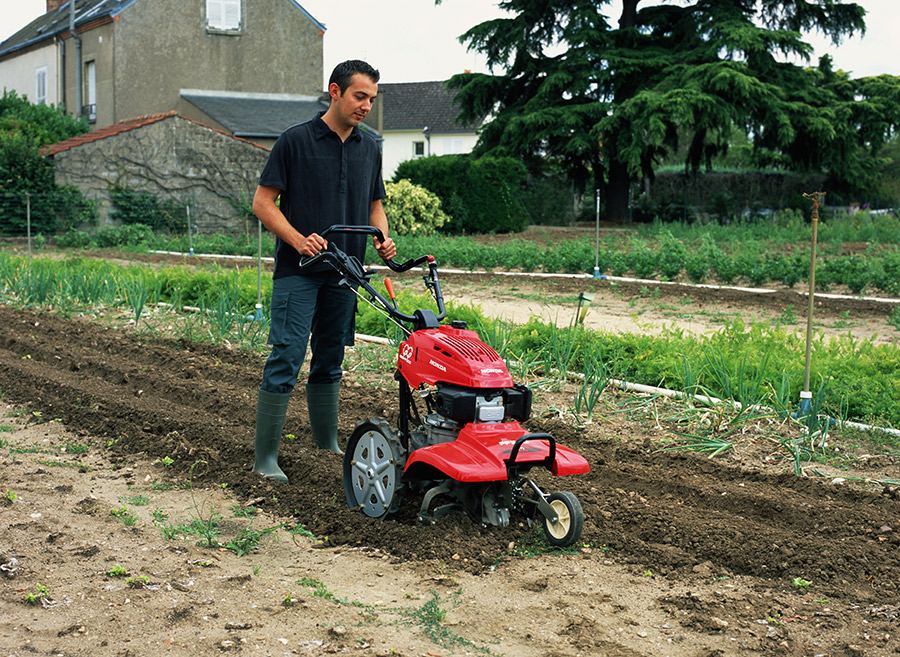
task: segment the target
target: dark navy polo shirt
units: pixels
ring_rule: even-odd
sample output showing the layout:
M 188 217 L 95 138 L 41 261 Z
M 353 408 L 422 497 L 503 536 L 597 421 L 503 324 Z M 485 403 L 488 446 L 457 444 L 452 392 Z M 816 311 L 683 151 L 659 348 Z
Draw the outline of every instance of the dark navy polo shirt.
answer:
M 321 118 L 324 112 L 320 112 L 314 119 L 288 128 L 275 143 L 259 179 L 259 184 L 280 189 L 280 209 L 293 227 L 306 237 L 313 232 L 320 234 L 328 227 L 336 224 L 369 225 L 371 203 L 384 197 L 385 190 L 382 178 L 382 159 L 380 149 L 374 138 L 355 127 L 344 143 Z M 274 278 L 314 272 L 298 267 L 300 254 L 288 244 L 276 238 Z M 334 235 L 327 238 L 344 251 L 363 260 L 367 236 Z M 329 265 L 320 265 L 314 271 L 330 271 Z

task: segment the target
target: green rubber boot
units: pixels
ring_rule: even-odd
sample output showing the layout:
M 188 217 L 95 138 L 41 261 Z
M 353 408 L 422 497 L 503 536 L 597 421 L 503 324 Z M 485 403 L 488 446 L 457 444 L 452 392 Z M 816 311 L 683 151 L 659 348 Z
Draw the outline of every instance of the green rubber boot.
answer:
M 258 400 L 256 420 L 255 453 L 255 461 L 253 471 L 260 474 L 269 479 L 280 482 L 288 482 L 288 478 L 278 465 L 278 452 L 287 409 L 291 393 L 272 393 L 259 389 L 258 394 Z
M 306 384 L 306 393 L 310 424 L 315 444 L 321 449 L 328 450 L 337 454 L 343 454 L 338 445 L 337 438 L 339 396 L 340 382 L 321 384 Z

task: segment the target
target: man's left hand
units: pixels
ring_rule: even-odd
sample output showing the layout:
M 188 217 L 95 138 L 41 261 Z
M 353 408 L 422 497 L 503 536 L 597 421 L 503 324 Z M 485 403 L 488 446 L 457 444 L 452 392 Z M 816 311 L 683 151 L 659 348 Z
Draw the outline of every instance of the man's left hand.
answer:
M 373 237 L 374 246 L 380 257 L 384 260 L 388 260 L 393 259 L 396 254 L 396 249 L 394 241 L 389 237 L 384 240 L 384 242 L 380 242 L 378 239 Z

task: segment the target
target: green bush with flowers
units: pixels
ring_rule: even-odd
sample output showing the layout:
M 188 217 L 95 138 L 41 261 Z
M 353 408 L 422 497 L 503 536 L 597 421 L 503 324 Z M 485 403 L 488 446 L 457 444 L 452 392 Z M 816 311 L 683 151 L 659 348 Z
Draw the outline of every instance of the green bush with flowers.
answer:
M 426 189 L 405 179 L 385 183 L 386 195 L 382 202 L 392 233 L 398 235 L 432 235 L 440 227 L 449 221 L 449 217 L 442 211 L 440 198 Z

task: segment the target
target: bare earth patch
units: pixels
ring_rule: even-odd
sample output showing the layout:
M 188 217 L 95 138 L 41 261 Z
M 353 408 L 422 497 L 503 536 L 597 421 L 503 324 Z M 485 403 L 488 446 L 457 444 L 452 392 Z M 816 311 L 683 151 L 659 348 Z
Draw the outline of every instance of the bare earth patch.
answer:
M 900 495 L 896 487 L 795 477 L 767 427 L 747 431 L 735 451 L 717 459 L 659 450 L 672 435 L 654 421 L 659 409 L 647 406 L 644 416 L 617 413 L 620 393 L 605 392 L 602 411 L 587 425 L 552 409 L 570 407 L 572 390 L 539 390 L 529 430 L 546 431 L 589 458 L 591 474 L 541 482 L 551 490 L 570 490 L 581 499 L 586 519 L 582 545 L 566 554 L 541 550 L 531 529 L 515 521 L 509 528 L 482 527 L 455 513 L 428 527 L 416 522 L 417 500 L 409 500 L 393 520 L 375 522 L 345 508 L 339 458 L 313 450 L 301 395 L 291 402 L 280 462 L 292 482 L 277 486 L 252 474 L 253 424 L 262 357 L 219 346 L 160 340 L 49 313 L 38 314 L 0 306 L 0 457 L 0 654 L 7 655 L 282 655 L 426 655 L 479 654 L 535 656 L 889 655 L 900 654 Z M 348 373 L 342 391 L 341 432 L 345 437 L 362 418 L 397 413 L 391 374 L 358 370 Z M 821 466 L 824 474 L 873 480 L 898 476 L 898 457 L 865 458 L 867 446 L 860 436 L 847 436 L 841 443 L 856 459 Z M 215 518 L 217 534 L 207 541 L 195 532 Z M 238 541 L 251 530 L 262 533 L 257 544 Z

